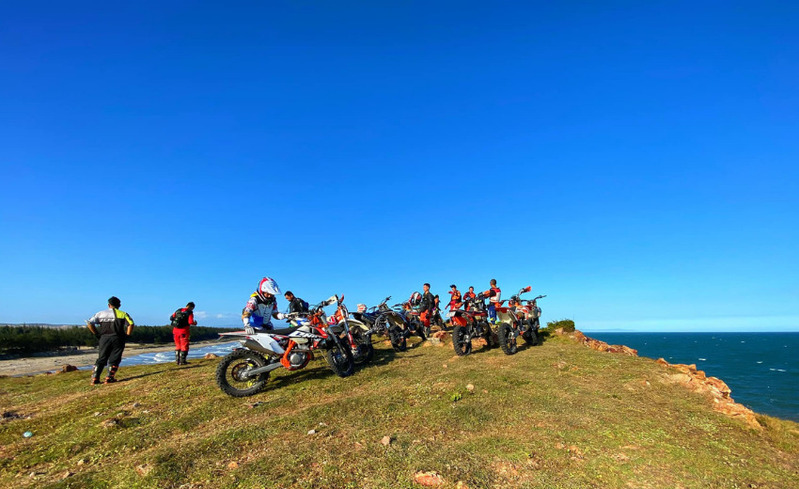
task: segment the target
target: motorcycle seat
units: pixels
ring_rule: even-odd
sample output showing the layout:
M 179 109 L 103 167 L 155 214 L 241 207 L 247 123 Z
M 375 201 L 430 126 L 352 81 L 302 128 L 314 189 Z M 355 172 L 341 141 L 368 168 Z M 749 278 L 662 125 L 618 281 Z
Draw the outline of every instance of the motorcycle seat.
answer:
M 270 334 L 272 334 L 286 336 L 294 332 L 299 329 L 301 328 L 299 327 L 289 327 L 287 328 L 275 329 L 267 331 L 266 332 Z

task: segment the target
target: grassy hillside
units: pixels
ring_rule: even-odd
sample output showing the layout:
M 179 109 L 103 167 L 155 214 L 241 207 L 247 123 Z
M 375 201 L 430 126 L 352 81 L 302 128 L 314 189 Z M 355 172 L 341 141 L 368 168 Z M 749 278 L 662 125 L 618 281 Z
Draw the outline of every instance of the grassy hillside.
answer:
M 470 357 L 456 358 L 449 343 L 442 347 L 425 344 L 397 354 L 381 343 L 374 364 L 345 379 L 333 376 L 321 358 L 299 372 L 278 371 L 265 393 L 239 400 L 224 395 L 213 382 L 217 360 L 196 360 L 185 368 L 169 364 L 121 368 L 118 385 L 88 386 L 88 372 L 0 380 L 0 408 L 7 416 L 0 424 L 0 487 L 247 488 L 251 487 L 322 488 L 419 488 L 413 476 L 421 471 L 436 471 L 444 482 L 440 487 L 645 488 L 799 488 L 799 424 L 764 416 L 757 418 L 765 428 L 757 431 L 712 410 L 709 399 L 663 380 L 667 370 L 651 360 L 594 351 L 565 338 L 555 336 L 539 347 L 521 349 L 514 357 L 478 347 Z

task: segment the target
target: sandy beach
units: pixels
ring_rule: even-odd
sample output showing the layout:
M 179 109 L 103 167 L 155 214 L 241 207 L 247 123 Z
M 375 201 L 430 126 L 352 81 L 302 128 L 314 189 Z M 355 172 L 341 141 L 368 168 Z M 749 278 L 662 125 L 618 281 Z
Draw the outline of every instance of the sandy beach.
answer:
M 43 353 L 32 356 L 0 360 L 0 376 L 13 376 L 58 371 L 65 365 L 72 365 L 78 367 L 91 366 L 96 360 L 98 353 L 97 348 L 82 348 L 74 352 L 52 353 Z M 123 354 L 123 358 L 145 353 L 154 353 L 168 351 L 174 351 L 174 345 L 170 344 L 149 345 L 136 343 L 127 345 Z M 191 347 L 199 347 L 218 342 L 215 340 L 192 343 Z

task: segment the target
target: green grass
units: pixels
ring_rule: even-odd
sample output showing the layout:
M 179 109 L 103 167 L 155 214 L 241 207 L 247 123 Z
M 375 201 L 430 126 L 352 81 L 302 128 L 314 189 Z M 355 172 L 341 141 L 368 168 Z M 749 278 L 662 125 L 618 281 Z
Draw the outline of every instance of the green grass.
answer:
M 651 360 L 597 352 L 560 337 L 552 337 L 541 347 L 523 348 L 514 356 L 477 347 L 470 357 L 456 358 L 450 345 L 417 347 L 399 354 L 380 343 L 374 364 L 343 380 L 333 375 L 321 358 L 298 372 L 277 371 L 265 393 L 238 400 L 224 395 L 213 382 L 217 360 L 197 360 L 182 368 L 169 364 L 120 368 L 118 385 L 88 386 L 88 372 L 0 379 L 0 410 L 28 417 L 0 422 L 0 487 L 267 488 L 419 488 L 412 478 L 417 471 L 438 471 L 451 489 L 459 480 L 469 487 L 614 488 L 799 488 L 799 424 L 761 415 L 762 430 L 755 430 L 713 411 L 709 399 L 662 380 L 666 370 Z M 379 442 L 384 436 L 392 437 L 388 447 Z M 32 438 L 21 436 L 30 429 Z

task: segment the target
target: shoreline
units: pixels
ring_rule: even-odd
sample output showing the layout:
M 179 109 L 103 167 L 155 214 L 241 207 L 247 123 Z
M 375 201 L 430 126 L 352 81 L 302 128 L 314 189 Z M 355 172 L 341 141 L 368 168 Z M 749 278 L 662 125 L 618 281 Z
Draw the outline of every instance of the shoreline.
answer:
M 73 351 L 51 354 L 47 352 L 24 357 L 5 359 L 0 359 L 0 376 L 19 376 L 43 374 L 49 372 L 56 372 L 66 365 L 71 365 L 79 368 L 94 365 L 99 351 L 95 348 L 86 348 Z M 133 343 L 126 345 L 122 358 L 134 356 L 145 353 L 157 353 L 175 350 L 174 344 L 144 344 Z M 205 340 L 191 343 L 190 348 L 206 346 L 219 342 L 217 340 Z

